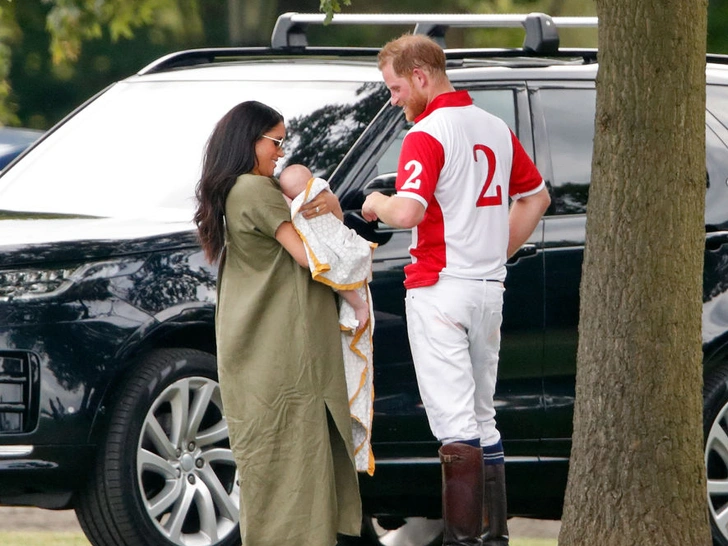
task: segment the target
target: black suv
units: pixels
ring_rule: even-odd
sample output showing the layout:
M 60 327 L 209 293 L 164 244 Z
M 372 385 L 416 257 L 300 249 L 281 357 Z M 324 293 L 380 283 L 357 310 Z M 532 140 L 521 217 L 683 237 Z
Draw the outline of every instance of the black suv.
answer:
M 438 447 L 429 430 L 414 378 L 405 326 L 403 268 L 409 261 L 410 232 L 364 221 L 358 212 L 368 190 L 391 191 L 400 143 L 408 127 L 400 110 L 392 107 L 376 66 L 376 49 L 307 47 L 306 26 L 324 19 L 320 15 L 286 14 L 279 19 L 270 48 L 191 50 L 169 55 L 100 93 L 62 121 L 4 171 L 0 177 L 0 503 L 74 510 L 93 545 L 237 545 L 238 483 L 216 378 L 213 324 L 216 270 L 204 261 L 191 219 L 203 148 L 215 122 L 235 103 L 254 98 L 280 109 L 287 121 L 286 163 L 301 162 L 329 181 L 340 199 L 348 225 L 378 244 L 371 285 L 376 315 L 374 452 L 378 463 L 374 477 L 360 477 L 365 513 L 363 543 L 392 544 L 400 537 L 423 545 L 436 540 L 441 528 Z M 580 278 L 594 127 L 596 51 L 559 49 L 556 27 L 580 24 L 595 25 L 595 20 L 541 16 L 411 16 L 337 16 L 338 22 L 417 23 L 416 31 L 441 37 L 448 25 L 523 25 L 527 31 L 524 48 L 501 50 L 447 50 L 449 75 L 456 87 L 469 90 L 476 104 L 506 120 L 535 161 L 551 190 L 552 206 L 528 242 L 509 263 L 498 390 L 495 397 L 506 456 L 510 514 L 542 518 L 560 518 L 571 444 Z M 707 179 L 703 333 L 705 373 L 705 459 L 709 482 L 707 497 L 716 543 L 728 543 L 728 288 L 728 59 L 709 55 L 707 71 Z

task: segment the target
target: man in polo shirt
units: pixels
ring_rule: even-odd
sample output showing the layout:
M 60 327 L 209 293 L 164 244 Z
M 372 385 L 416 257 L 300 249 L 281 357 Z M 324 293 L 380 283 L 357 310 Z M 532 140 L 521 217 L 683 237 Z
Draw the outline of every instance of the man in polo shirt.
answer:
M 496 427 L 493 399 L 497 373 L 506 261 L 529 238 L 551 201 L 540 174 L 505 122 L 474 106 L 467 91 L 455 91 L 446 74 L 444 51 L 432 40 L 422 35 L 405 35 L 385 45 L 379 55 L 379 65 L 393 105 L 402 107 L 407 120 L 416 122 L 404 139 L 399 160 L 395 195 L 390 197 L 377 192 L 368 195 L 361 212 L 368 221 L 380 220 L 394 227 L 412 228 L 411 264 L 405 267 L 406 307 L 408 331 L 419 388 L 433 434 L 443 444 L 439 451 L 443 475 L 444 545 L 508 545 L 504 458 L 500 435 Z

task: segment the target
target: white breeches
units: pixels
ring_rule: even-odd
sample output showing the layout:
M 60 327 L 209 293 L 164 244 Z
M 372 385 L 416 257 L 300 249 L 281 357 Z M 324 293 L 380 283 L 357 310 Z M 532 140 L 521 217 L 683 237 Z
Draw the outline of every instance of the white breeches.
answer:
M 458 441 L 478 439 L 483 447 L 497 443 L 501 436 L 496 428 L 493 400 L 496 383 L 504 288 L 502 283 L 482 280 L 468 280 L 442 277 L 435 285 L 407 290 L 406 299 L 408 332 L 420 394 L 425 407 L 431 429 L 435 437 L 444 444 Z

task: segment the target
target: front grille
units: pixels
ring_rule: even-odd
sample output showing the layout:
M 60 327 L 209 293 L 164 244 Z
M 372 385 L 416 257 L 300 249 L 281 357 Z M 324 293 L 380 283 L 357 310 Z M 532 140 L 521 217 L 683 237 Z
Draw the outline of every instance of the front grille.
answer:
M 29 431 L 32 426 L 33 401 L 33 388 L 34 364 L 27 354 L 21 353 L 0 353 L 0 433 L 20 433 Z

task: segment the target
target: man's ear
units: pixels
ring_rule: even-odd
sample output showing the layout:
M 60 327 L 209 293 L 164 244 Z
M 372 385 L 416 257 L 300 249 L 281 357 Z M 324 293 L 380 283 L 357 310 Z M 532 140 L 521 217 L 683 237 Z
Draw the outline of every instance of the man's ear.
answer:
M 420 68 L 414 68 L 412 72 L 412 76 L 411 78 L 413 82 L 417 82 L 420 87 L 422 88 L 426 87 L 429 81 L 429 76 L 426 71 Z

